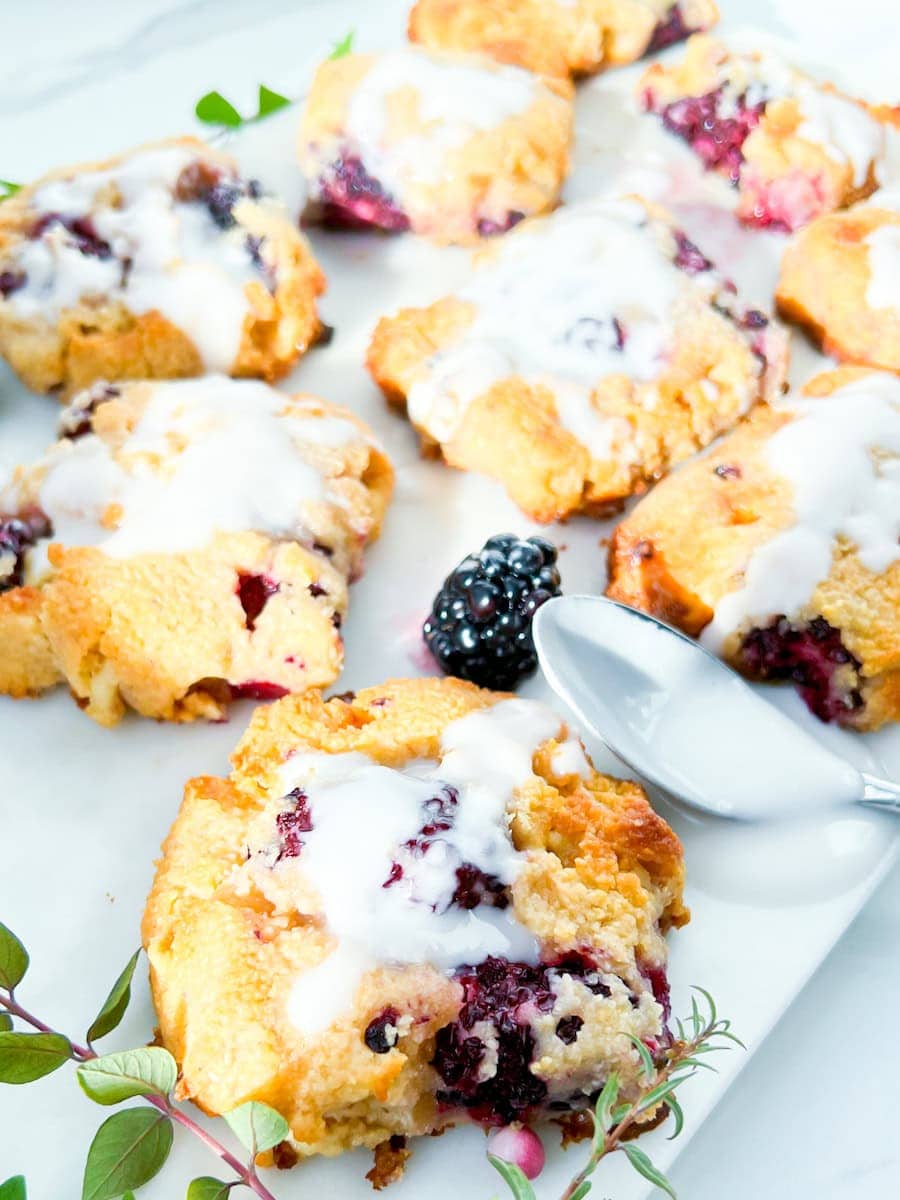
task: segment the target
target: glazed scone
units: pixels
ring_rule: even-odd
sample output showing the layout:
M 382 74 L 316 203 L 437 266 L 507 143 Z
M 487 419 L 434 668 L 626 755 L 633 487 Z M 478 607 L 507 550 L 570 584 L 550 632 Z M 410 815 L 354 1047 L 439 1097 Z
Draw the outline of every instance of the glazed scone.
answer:
M 776 298 L 782 315 L 806 328 L 827 353 L 848 361 L 900 372 L 900 188 L 881 189 L 847 211 L 828 214 L 815 220 L 789 243 L 783 255 Z
M 409 16 L 409 38 L 431 48 L 482 52 L 501 62 L 519 65 L 549 75 L 564 76 L 590 74 L 608 66 L 628 63 L 673 44 L 696 31 L 710 28 L 719 17 L 714 0 L 576 0 L 418 0 Z
M 698 34 L 689 40 L 683 60 L 674 66 L 654 64 L 645 71 L 637 90 L 642 107 L 660 116 L 666 129 L 687 141 L 706 167 L 723 173 L 738 189 L 737 216 L 750 226 L 793 231 L 822 214 L 848 205 L 870 194 L 897 166 L 900 108 L 875 107 L 841 94 L 832 84 L 818 82 L 770 53 L 733 51 L 716 39 Z
M 468 286 L 428 307 L 404 309 L 378 323 L 369 349 L 368 366 L 390 402 L 405 409 L 427 446 L 437 446 L 449 465 L 485 473 L 501 481 L 515 502 L 536 521 L 551 521 L 579 511 L 597 513 L 637 491 L 731 426 L 759 399 L 770 399 L 781 391 L 787 361 L 787 336 L 758 309 L 744 309 L 733 288 L 661 210 L 635 197 L 570 206 L 513 232 L 489 251 Z
M 317 70 L 303 114 L 299 147 L 300 162 L 309 182 L 308 218 L 332 225 L 400 231 L 409 229 L 442 242 L 466 242 L 503 232 L 523 218 L 555 208 L 567 169 L 573 122 L 572 87 L 567 81 L 543 80 L 529 72 L 475 57 L 438 54 L 411 47 L 379 54 L 352 54 L 324 62 Z
M 496 1126 L 586 1108 L 613 1068 L 631 1097 L 641 1073 L 637 1053 L 625 1035 L 634 1034 L 656 1055 L 669 1046 L 665 932 L 684 922 L 682 846 L 636 784 L 598 775 L 559 718 L 540 703 L 483 690 L 456 679 L 397 680 L 325 703 L 315 691 L 259 710 L 235 752 L 230 779 L 202 777 L 188 783 L 181 810 L 167 839 L 142 925 L 162 1039 L 181 1064 L 179 1093 L 214 1114 L 255 1098 L 280 1109 L 292 1131 L 278 1161 L 434 1132 L 465 1118 Z
M 900 378 L 890 374 L 846 367 L 820 375 L 777 407 L 762 407 L 710 453 L 686 464 L 644 499 L 616 529 L 611 548 L 609 595 L 682 628 L 752 679 L 792 680 L 810 709 L 821 719 L 865 731 L 900 718 Z
M 100 724 L 114 725 L 128 706 L 145 716 L 178 721 L 220 717 L 234 697 L 272 698 L 333 682 L 342 667 L 341 622 L 346 609 L 348 581 L 360 571 L 364 543 L 377 535 L 392 487 L 392 469 L 367 428 L 348 412 L 307 395 L 289 396 L 259 382 L 209 376 L 196 380 L 96 385 L 65 410 L 60 439 L 37 464 L 19 469 L 0 494 L 0 691 L 22 698 L 64 681 L 81 707 Z
M 262 194 L 257 183 L 240 178 L 234 160 L 194 138 L 180 138 L 143 147 L 106 162 L 57 170 L 0 205 L 0 351 L 24 382 L 35 391 L 70 394 L 99 380 L 190 377 L 209 371 L 274 380 L 285 374 L 322 331 L 315 304 L 325 280 L 306 242 L 278 202 Z

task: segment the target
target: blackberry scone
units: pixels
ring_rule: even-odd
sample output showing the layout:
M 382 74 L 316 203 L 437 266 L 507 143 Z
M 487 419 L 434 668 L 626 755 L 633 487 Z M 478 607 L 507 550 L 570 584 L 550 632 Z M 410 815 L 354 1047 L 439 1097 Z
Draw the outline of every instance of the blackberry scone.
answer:
M 516 64 L 548 75 L 565 76 L 590 74 L 606 67 L 632 62 L 645 54 L 657 52 L 697 31 L 710 28 L 719 18 L 714 0 L 585 0 L 418 0 L 409 16 L 409 38 L 431 48 L 482 52 L 501 62 Z
M 782 315 L 806 328 L 828 354 L 851 362 L 900 371 L 900 188 L 884 188 L 846 211 L 827 214 L 814 221 L 788 244 L 783 256 L 776 298 Z
M 261 193 L 258 183 L 240 178 L 234 160 L 194 138 L 180 138 L 143 147 L 106 162 L 57 170 L 0 205 L 0 351 L 24 382 L 35 391 L 71 393 L 98 380 L 189 377 L 209 371 L 274 380 L 284 375 L 322 330 L 315 304 L 325 280 L 306 242 L 277 201 Z
M 128 706 L 146 716 L 179 721 L 220 717 L 234 697 L 272 698 L 333 682 L 342 666 L 341 622 L 346 609 L 348 581 L 360 570 L 364 542 L 377 535 L 392 487 L 392 469 L 367 428 L 348 412 L 309 396 L 289 396 L 258 382 L 208 376 L 198 380 L 95 385 L 64 412 L 60 439 L 38 463 L 18 470 L 0 494 L 0 691 L 23 698 L 65 681 L 78 704 L 101 724 L 114 725 Z
M 698 35 L 689 40 L 682 62 L 672 66 L 653 64 L 644 74 L 637 90 L 643 107 L 660 116 L 666 129 L 685 140 L 707 168 L 724 174 L 738 189 L 737 216 L 748 225 L 793 232 L 821 214 L 847 206 L 874 191 L 898 154 L 900 108 L 873 106 L 840 93 L 832 84 L 819 82 L 767 52 L 739 52 L 710 37 Z
M 780 406 L 759 408 L 711 453 L 686 464 L 644 499 L 616 529 L 610 552 L 610 596 L 647 611 L 697 637 L 751 679 L 792 681 L 812 712 L 822 719 L 864 731 L 900 719 L 900 379 L 890 374 L 846 367 L 817 376 Z
M 408 308 L 378 323 L 368 352 L 369 369 L 391 403 L 405 409 L 427 447 L 437 447 L 450 465 L 487 474 L 501 481 L 513 499 L 536 521 L 551 521 L 581 511 L 597 513 L 633 494 L 730 427 L 758 401 L 780 393 L 786 369 L 787 337 L 761 310 L 745 308 L 732 285 L 660 209 L 634 197 L 569 206 L 514 232 L 488 251 L 468 286 L 426 308 Z
M 669 1046 L 665 933 L 684 922 L 682 846 L 636 784 L 599 775 L 558 717 L 542 704 L 487 691 L 458 680 L 397 680 L 325 702 L 316 691 L 259 709 L 235 752 L 231 777 L 193 779 L 165 845 L 142 926 L 162 1040 L 181 1064 L 179 1094 L 215 1114 L 255 1098 L 278 1108 L 291 1127 L 275 1158 L 283 1166 L 302 1156 L 390 1144 L 470 1119 L 489 1127 L 576 1112 L 590 1105 L 611 1070 L 617 1071 L 625 1096 L 634 1096 L 642 1070 L 630 1034 L 657 1056 Z
M 300 161 L 309 182 L 308 218 L 332 225 L 399 231 L 410 229 L 443 242 L 466 242 L 503 232 L 523 218 L 554 208 L 567 170 L 573 118 L 572 89 L 567 81 L 546 80 L 521 69 L 470 56 L 446 55 L 412 47 L 379 54 L 352 54 L 324 62 L 317 70 L 307 101 L 300 130 Z

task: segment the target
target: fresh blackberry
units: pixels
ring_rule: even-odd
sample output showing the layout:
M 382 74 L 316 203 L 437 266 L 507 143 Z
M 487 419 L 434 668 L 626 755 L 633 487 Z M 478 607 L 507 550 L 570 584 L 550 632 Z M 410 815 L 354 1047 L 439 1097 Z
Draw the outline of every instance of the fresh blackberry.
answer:
M 557 549 L 540 537 L 521 539 L 509 533 L 490 538 L 479 553 L 466 557 L 446 579 L 422 628 L 425 642 L 445 673 L 486 686 L 507 690 L 536 669 L 537 659 L 532 636 L 532 617 L 539 606 L 560 593 L 560 575 L 556 565 Z

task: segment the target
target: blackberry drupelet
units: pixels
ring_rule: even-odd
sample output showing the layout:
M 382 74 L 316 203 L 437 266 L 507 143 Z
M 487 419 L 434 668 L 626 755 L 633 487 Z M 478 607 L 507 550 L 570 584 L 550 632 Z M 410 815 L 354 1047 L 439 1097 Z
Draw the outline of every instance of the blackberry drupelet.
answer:
M 550 598 L 561 594 L 556 547 L 540 537 L 521 539 L 510 533 L 491 537 L 477 554 L 466 557 L 447 578 L 433 603 L 432 610 L 423 627 L 424 640 L 445 673 L 491 688 L 510 689 L 538 665 L 532 637 L 532 621 L 535 611 Z

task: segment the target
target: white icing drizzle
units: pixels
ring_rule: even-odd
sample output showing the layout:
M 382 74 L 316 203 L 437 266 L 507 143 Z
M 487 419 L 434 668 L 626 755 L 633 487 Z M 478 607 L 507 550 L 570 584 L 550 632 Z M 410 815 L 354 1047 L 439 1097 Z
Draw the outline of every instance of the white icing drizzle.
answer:
M 536 76 L 520 68 L 483 63 L 467 63 L 412 47 L 380 55 L 352 96 L 347 113 L 345 131 L 353 147 L 357 148 L 368 170 L 399 201 L 409 183 L 439 181 L 446 168 L 446 156 L 478 132 L 498 126 L 511 117 L 529 110 L 544 87 Z M 415 131 L 399 136 L 391 130 L 387 100 L 406 87 L 416 90 L 418 126 Z
M 829 574 L 837 537 L 843 537 L 853 544 L 863 565 L 873 572 L 882 572 L 900 556 L 900 379 L 879 371 L 841 387 L 825 398 L 793 399 L 785 407 L 797 416 L 768 439 L 765 458 L 773 472 L 791 483 L 795 521 L 753 552 L 744 572 L 743 585 L 721 599 L 701 639 L 710 648 L 719 651 L 728 635 L 781 614 L 790 616 L 808 603 L 816 588 Z
M 114 255 L 105 259 L 80 252 L 75 238 L 59 223 L 52 223 L 41 236 L 16 246 L 14 268 L 26 271 L 26 282 L 7 301 L 22 316 L 52 319 L 84 300 L 101 299 L 126 305 L 135 315 L 157 310 L 191 338 L 208 370 L 230 371 L 239 351 L 244 320 L 250 310 L 244 285 L 261 278 L 246 245 L 246 231 L 240 225 L 226 231 L 218 227 L 202 203 L 180 203 L 173 193 L 179 174 L 198 157 L 189 147 L 173 146 L 136 152 L 114 168 L 82 171 L 68 179 L 50 181 L 38 189 L 31 202 L 36 217 L 49 213 L 90 218 L 98 236 L 110 245 Z M 118 207 L 112 207 L 108 199 L 113 188 L 121 199 Z M 122 271 L 126 258 L 131 267 Z
M 591 767 L 580 741 L 576 738 L 570 738 L 555 748 L 551 757 L 550 763 L 552 771 L 558 776 L 576 775 L 583 779 L 588 779 L 591 775 Z
M 718 295 L 722 279 L 714 270 L 691 276 L 674 265 L 673 235 L 664 223 L 652 220 L 637 201 L 605 199 L 563 209 L 502 240 L 495 255 L 456 296 L 475 306 L 475 319 L 457 341 L 433 357 L 426 372 L 410 389 L 407 406 L 411 420 L 442 444 L 456 437 L 470 403 L 499 381 L 514 376 L 551 388 L 561 424 L 599 460 L 619 455 L 623 461 L 636 458 L 628 422 L 602 414 L 595 405 L 592 392 L 603 377 L 616 374 L 647 382 L 659 374 L 672 347 L 673 309 L 681 297 L 698 290 L 710 298 Z M 753 401 L 753 391 L 748 387 L 746 407 Z
M 536 700 L 510 699 L 450 722 L 443 732 L 440 763 L 414 762 L 399 770 L 381 766 L 362 754 L 295 753 L 286 760 L 278 781 L 286 794 L 298 785 L 307 794 L 313 829 L 303 837 L 302 855 L 275 868 L 299 872 L 298 905 L 323 918 L 337 943 L 328 958 L 298 977 L 289 1000 L 289 1019 L 303 1035 L 312 1035 L 349 1011 L 363 972 L 382 964 L 429 963 L 447 972 L 497 954 L 521 961 L 538 961 L 539 947 L 533 935 L 516 920 L 512 910 L 481 905 L 469 911 L 451 904 L 458 867 L 467 862 L 507 884 L 512 884 L 527 857 L 513 847 L 506 813 L 514 792 L 532 777 L 532 758 L 539 745 L 560 733 L 560 720 Z M 429 817 L 424 805 L 448 784 L 459 793 L 451 829 L 436 834 L 424 853 L 414 855 L 404 847 Z M 383 886 L 395 861 L 403 866 L 403 876 L 388 888 Z M 316 894 L 304 899 L 308 883 Z
M 290 413 L 289 406 L 312 407 L 316 401 L 295 401 L 263 383 L 210 376 L 199 379 L 154 384 L 135 428 L 113 455 L 108 444 L 95 434 L 55 444 L 35 469 L 43 475 L 37 502 L 53 523 L 53 541 L 69 546 L 100 545 L 107 554 L 120 558 L 147 552 L 177 552 L 206 544 L 216 531 L 256 531 L 275 536 L 302 536 L 305 505 L 322 500 L 338 504 L 321 472 L 302 458 L 303 445 L 338 447 L 362 437 L 353 424 L 335 417 L 304 417 Z M 16 511 L 23 499 L 15 482 L 0 494 L 0 511 Z M 47 566 L 36 549 L 28 559 L 29 578 L 38 577 Z M 113 529 L 102 523 L 111 504 L 122 510 Z
M 866 293 L 867 305 L 877 309 L 894 309 L 900 313 L 900 223 L 887 223 L 871 231 L 865 239 L 868 251 L 869 280 Z

